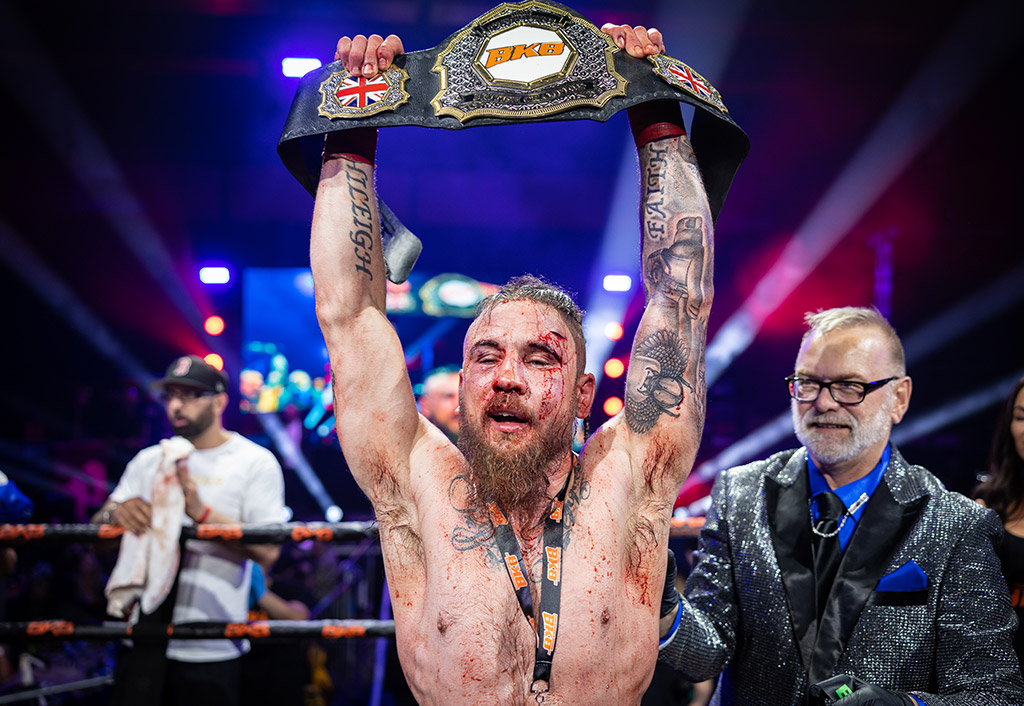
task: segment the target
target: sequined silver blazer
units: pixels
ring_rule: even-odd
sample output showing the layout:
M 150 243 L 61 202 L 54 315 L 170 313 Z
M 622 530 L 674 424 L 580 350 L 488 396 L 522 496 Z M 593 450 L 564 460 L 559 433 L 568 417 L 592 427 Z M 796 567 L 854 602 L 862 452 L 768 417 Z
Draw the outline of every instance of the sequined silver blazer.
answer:
M 792 450 L 721 473 L 712 490 L 712 503 L 699 541 L 694 570 L 687 581 L 680 630 L 659 657 L 696 681 L 721 675 L 713 704 L 772 706 L 803 705 L 808 685 L 845 672 L 889 689 L 916 694 L 929 706 L 1024 705 L 1024 685 L 1010 639 L 1017 622 L 993 547 L 1004 531 L 995 515 L 959 493 L 948 492 L 938 479 L 922 467 L 909 465 L 894 447 L 892 458 L 848 545 L 818 630 L 815 610 L 805 449 Z M 927 588 L 907 591 L 876 590 L 880 579 L 912 560 L 925 572 Z

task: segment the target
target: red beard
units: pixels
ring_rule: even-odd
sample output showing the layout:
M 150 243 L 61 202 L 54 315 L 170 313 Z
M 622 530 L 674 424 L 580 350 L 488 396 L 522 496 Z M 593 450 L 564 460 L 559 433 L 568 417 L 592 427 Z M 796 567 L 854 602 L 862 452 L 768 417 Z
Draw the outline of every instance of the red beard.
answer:
M 551 426 L 526 447 L 506 449 L 500 436 L 496 443 L 489 442 L 483 435 L 483 421 L 474 422 L 464 417 L 460 421 L 459 447 L 466 459 L 470 469 L 468 477 L 475 501 L 473 505 L 482 510 L 490 503 L 496 503 L 506 516 L 531 520 L 546 508 L 549 500 L 547 471 L 556 460 L 568 453 L 571 443 L 572 417 Z M 527 422 L 533 423 L 532 415 L 511 395 L 500 395 L 493 399 L 483 413 L 484 422 L 497 410 L 513 415 Z

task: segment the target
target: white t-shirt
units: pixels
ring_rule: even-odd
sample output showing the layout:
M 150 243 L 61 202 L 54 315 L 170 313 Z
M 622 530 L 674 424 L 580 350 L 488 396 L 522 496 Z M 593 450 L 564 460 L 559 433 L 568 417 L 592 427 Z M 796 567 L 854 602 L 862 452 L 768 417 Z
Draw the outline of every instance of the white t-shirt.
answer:
M 272 452 L 231 431 L 229 440 L 214 448 L 193 451 L 188 458 L 189 474 L 196 484 L 200 498 L 215 511 L 239 523 L 277 523 L 283 521 L 284 487 L 281 468 Z M 173 617 L 173 622 L 204 621 L 246 622 L 247 618 L 251 571 L 250 562 L 217 542 L 188 540 L 182 562 Z M 158 445 L 145 449 L 129 462 L 122 477 L 109 498 L 117 503 L 135 497 L 151 500 L 152 482 L 161 460 L 161 451 Z M 170 640 L 167 652 L 168 658 L 188 662 L 211 662 L 237 658 L 249 650 L 248 641 L 216 640 Z M 183 516 L 183 525 L 194 524 L 187 516 Z

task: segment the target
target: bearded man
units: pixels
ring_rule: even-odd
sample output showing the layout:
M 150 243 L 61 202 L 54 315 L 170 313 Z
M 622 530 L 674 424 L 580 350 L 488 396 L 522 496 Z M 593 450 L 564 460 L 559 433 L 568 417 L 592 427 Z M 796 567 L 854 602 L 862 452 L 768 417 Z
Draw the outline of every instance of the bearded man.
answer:
M 175 435 L 190 441 L 194 449 L 177 467 L 177 478 L 184 496 L 184 524 L 276 523 L 283 520 L 284 484 L 280 465 L 270 451 L 223 427 L 222 418 L 228 402 L 226 375 L 197 356 L 187 354 L 172 362 L 163 378 L 154 382 Z M 167 705 L 204 704 L 215 706 L 239 703 L 241 656 L 249 650 L 248 641 L 222 640 L 172 640 L 156 648 L 144 643 L 122 650 L 115 675 L 113 704 L 159 703 Z M 169 622 L 212 621 L 246 622 L 248 614 L 252 560 L 269 569 L 281 550 L 276 546 L 188 540 L 185 544 L 175 590 L 151 616 L 140 616 L 140 621 Z M 165 453 L 159 444 L 143 450 L 130 461 L 106 504 L 94 515 L 93 522 L 120 526 L 138 535 L 152 527 L 155 478 Z
M 534 277 L 516 279 L 482 302 L 465 338 L 460 383 L 460 434 L 458 447 L 417 411 L 400 342 L 385 315 L 385 272 L 374 186 L 375 131 L 352 129 L 331 133 L 327 139 L 313 219 L 311 253 L 318 316 L 330 356 L 338 435 L 351 472 L 371 501 L 377 516 L 402 668 L 417 699 L 424 704 L 578 704 L 618 706 L 638 704 L 656 664 L 659 611 L 672 503 L 693 462 L 704 421 L 704 339 L 712 297 L 712 220 L 704 187 L 675 102 L 630 108 L 630 121 L 640 158 L 644 209 L 642 244 L 647 305 L 637 332 L 626 384 L 627 409 L 597 431 L 576 459 L 571 444 L 575 421 L 587 418 L 594 398 L 595 378 L 587 373 L 581 311 L 564 291 Z M 335 58 L 354 74 L 370 78 L 403 51 L 398 37 L 342 37 Z M 637 27 L 605 26 L 619 47 L 638 58 L 664 51 L 660 32 Z M 682 241 L 692 260 L 684 286 L 656 255 Z
M 720 473 L 678 614 L 666 616 L 666 624 L 675 621 L 675 634 L 660 657 L 694 681 L 720 676 L 713 705 L 784 706 L 841 702 L 845 706 L 961 706 L 1022 704 L 1024 686 L 1010 640 L 1016 621 L 994 548 L 1003 531 L 997 517 L 960 494 L 950 492 L 926 469 L 908 464 L 889 440 L 891 428 L 907 413 L 911 392 L 902 343 L 889 323 L 875 309 L 846 307 L 810 314 L 789 385 L 794 430 L 803 447 Z
M 444 366 L 433 370 L 425 376 L 422 386 L 422 391 L 418 400 L 420 411 L 426 418 L 440 428 L 451 441 L 457 442 L 459 430 L 459 370 L 457 366 Z

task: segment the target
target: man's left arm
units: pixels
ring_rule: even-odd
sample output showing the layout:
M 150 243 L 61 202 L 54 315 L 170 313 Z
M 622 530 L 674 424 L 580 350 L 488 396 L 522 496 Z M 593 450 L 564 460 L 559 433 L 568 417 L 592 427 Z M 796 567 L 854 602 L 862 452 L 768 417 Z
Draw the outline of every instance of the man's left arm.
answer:
M 272 457 L 254 462 L 251 476 L 243 491 L 242 518 L 231 518 L 218 511 L 204 501 L 195 482 L 189 475 L 187 464 L 179 464 L 179 477 L 185 496 L 185 514 L 197 524 L 225 524 L 279 522 L 283 516 L 283 477 L 279 464 Z M 257 544 L 225 543 L 244 558 L 253 560 L 265 568 L 270 568 L 280 555 L 280 546 L 273 544 Z
M 913 691 L 912 695 L 928 706 L 969 706 L 982 703 L 998 706 L 1019 706 L 1024 703 L 1024 683 L 1012 643 L 1016 619 L 995 549 L 1002 537 L 1003 529 L 994 512 L 988 512 L 971 522 L 957 542 L 949 559 L 949 567 L 939 588 L 936 647 L 937 694 Z
M 653 101 L 629 108 L 629 119 L 640 162 L 641 267 L 647 304 L 634 341 L 626 383 L 625 420 L 637 458 L 642 459 L 645 484 L 658 497 L 673 498 L 692 466 L 702 432 L 705 409 L 704 365 L 707 326 L 713 295 L 713 224 L 703 182 L 676 101 Z M 604 31 L 633 56 L 654 54 L 664 50 L 663 38 L 656 29 L 604 26 Z M 657 457 L 642 452 L 646 448 L 658 448 Z
M 936 693 L 913 689 L 910 693 L 890 691 L 874 684 L 867 684 L 849 675 L 838 675 L 815 686 L 831 696 L 837 686 L 846 681 L 853 682 L 854 693 L 839 702 L 844 706 L 974 706 L 981 704 L 996 706 L 1019 706 L 1024 703 L 1024 684 L 1012 643 L 1013 628 L 1016 622 L 995 550 L 1003 529 L 993 513 L 967 522 L 968 526 L 955 544 L 948 561 L 948 568 L 938 589 L 939 594 L 936 621 L 935 671 Z

